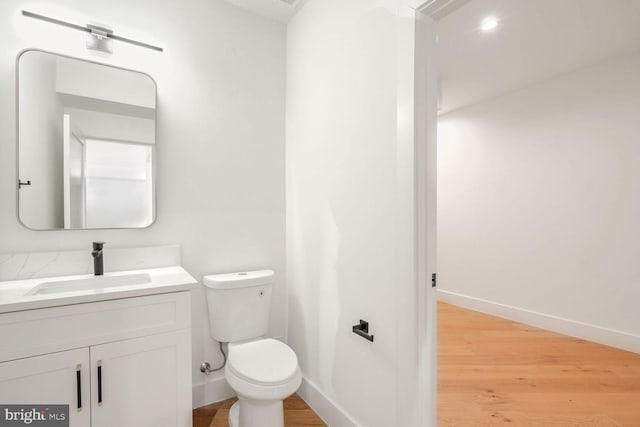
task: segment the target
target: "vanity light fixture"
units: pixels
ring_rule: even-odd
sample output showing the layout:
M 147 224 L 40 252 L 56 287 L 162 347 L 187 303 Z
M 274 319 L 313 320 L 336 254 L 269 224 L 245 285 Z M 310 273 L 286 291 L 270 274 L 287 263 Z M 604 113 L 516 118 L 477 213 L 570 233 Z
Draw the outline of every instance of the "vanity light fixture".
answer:
M 498 24 L 498 20 L 494 17 L 486 17 L 482 22 L 481 27 L 482 31 L 487 32 L 492 30 L 496 28 Z
M 24 10 L 22 10 L 22 15 L 26 17 L 37 19 L 47 22 L 63 26 L 88 33 L 89 37 L 87 41 L 87 48 L 108 53 L 112 53 L 113 49 L 112 42 L 115 40 L 135 45 L 153 50 L 163 52 L 163 48 L 124 37 L 114 34 L 112 30 L 107 29 L 91 25 L 84 26 L 64 21 L 54 18 Z

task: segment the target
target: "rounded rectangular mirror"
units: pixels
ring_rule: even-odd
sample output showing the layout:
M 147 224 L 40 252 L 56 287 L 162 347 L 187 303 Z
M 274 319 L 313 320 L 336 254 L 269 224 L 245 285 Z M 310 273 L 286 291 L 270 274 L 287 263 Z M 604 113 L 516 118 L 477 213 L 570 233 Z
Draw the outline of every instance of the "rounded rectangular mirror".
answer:
M 153 78 L 143 73 L 37 50 L 25 50 L 18 56 L 17 77 L 18 97 L 18 217 L 26 227 L 36 230 L 67 229 L 137 228 L 149 227 L 155 220 L 155 180 L 156 86 Z

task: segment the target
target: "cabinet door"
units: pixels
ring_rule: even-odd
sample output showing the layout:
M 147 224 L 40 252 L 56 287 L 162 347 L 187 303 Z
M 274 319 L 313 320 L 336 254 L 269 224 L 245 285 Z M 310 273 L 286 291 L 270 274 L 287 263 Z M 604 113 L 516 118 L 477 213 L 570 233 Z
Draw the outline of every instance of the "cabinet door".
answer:
M 90 425 L 90 405 L 89 348 L 78 349 L 0 363 L 0 403 L 4 404 L 45 405 L 52 404 L 69 405 L 69 418 L 71 427 L 85 427 Z
M 178 332 L 156 335 L 90 347 L 92 376 L 92 427 L 191 427 L 191 379 L 190 330 L 183 330 Z

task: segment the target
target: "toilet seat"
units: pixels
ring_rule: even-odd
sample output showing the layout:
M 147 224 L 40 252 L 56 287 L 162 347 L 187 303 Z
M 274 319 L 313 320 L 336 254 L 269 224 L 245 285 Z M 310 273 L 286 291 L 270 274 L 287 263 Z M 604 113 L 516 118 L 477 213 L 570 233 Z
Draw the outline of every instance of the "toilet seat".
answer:
M 298 368 L 297 356 L 291 348 L 282 342 L 271 338 L 231 345 L 228 363 L 229 370 L 239 378 L 257 385 L 269 386 L 274 385 L 280 385 L 289 382 L 295 375 Z
M 296 356 L 292 349 L 282 342 L 272 339 L 263 339 L 242 343 L 232 343 L 229 347 L 229 355 L 225 369 L 225 376 L 230 386 L 241 396 L 247 398 L 261 400 L 283 399 L 295 392 L 301 383 L 301 374 Z

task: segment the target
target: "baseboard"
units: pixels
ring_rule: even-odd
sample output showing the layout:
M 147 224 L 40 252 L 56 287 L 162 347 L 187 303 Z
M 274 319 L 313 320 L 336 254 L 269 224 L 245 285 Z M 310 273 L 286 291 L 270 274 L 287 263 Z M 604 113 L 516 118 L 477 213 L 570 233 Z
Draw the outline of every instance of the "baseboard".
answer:
M 640 354 L 640 336 L 581 322 L 507 305 L 443 290 L 438 290 L 438 300 L 456 305 L 465 308 L 496 316 L 543 329 L 601 344 Z
M 346 411 L 331 399 L 324 394 L 314 383 L 303 377 L 302 383 L 297 393 L 320 417 L 329 427 L 361 427 L 346 412 Z
M 220 376 L 204 383 L 198 384 L 194 384 L 192 388 L 192 408 L 197 408 L 228 399 L 237 395 L 230 387 L 224 377 Z

